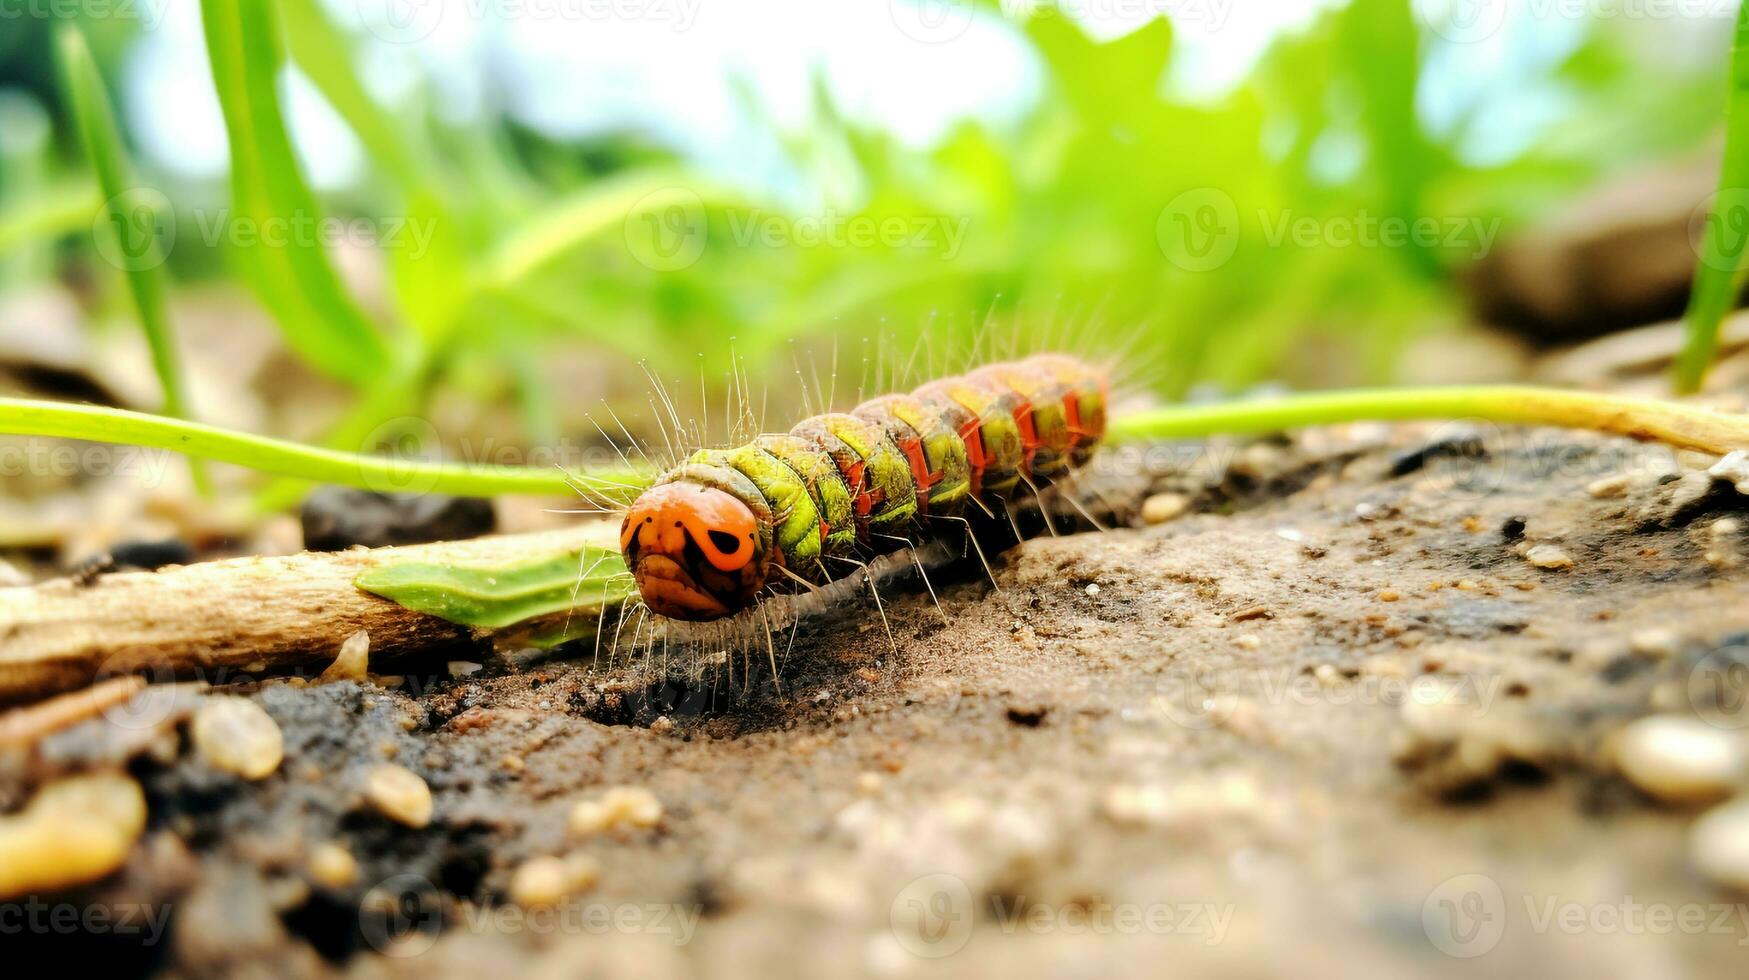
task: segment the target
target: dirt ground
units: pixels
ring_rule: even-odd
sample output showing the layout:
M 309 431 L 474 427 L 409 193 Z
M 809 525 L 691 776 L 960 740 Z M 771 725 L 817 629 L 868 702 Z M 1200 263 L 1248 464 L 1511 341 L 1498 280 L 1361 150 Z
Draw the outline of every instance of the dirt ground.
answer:
M 43 904 L 169 912 L 161 933 L 27 928 L 6 949 L 44 948 L 66 964 L 185 975 L 526 976 L 1396 976 L 1484 971 L 1498 976 L 1741 976 L 1749 958 L 1749 904 L 1693 871 L 1686 838 L 1699 810 L 1657 804 L 1613 771 L 1610 736 L 1653 711 L 1720 718 L 1704 684 L 1749 659 L 1749 582 L 1734 521 L 1749 499 L 1703 472 L 1714 460 L 1589 435 L 1432 426 L 1363 426 L 1244 446 L 1158 447 L 1107 457 L 1100 476 L 1122 496 L 1152 493 L 1151 524 L 1032 540 L 1000 556 L 992 585 L 972 562 L 934 578 L 946 621 L 911 582 L 886 590 L 892 643 L 868 601 L 805 620 L 783 662 L 782 685 L 696 685 L 580 658 L 489 662 L 480 672 L 397 688 L 269 683 L 249 692 L 285 733 L 285 763 L 257 783 L 213 771 L 184 748 L 117 736 L 103 720 L 59 735 L 4 771 L 15 803 L 24 784 L 123 753 L 148 794 L 149 827 L 120 875 Z M 412 830 L 360 805 L 363 772 L 388 758 L 421 774 L 434 792 L 435 818 Z M 649 791 L 660 818 L 579 836 L 571 809 L 618 786 Z M 524 862 L 550 855 L 589 871 L 556 907 L 519 906 L 539 881 Z M 309 870 L 313 851 L 341 845 L 360 866 L 350 883 Z M 141 726 L 172 730 L 184 708 L 170 706 Z

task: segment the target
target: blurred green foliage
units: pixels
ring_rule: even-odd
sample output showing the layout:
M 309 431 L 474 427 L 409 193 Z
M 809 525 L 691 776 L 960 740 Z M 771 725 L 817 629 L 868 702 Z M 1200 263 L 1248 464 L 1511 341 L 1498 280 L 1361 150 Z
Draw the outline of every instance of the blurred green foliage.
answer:
M 576 424 L 571 391 L 552 391 L 547 352 L 585 345 L 600 352 L 610 376 L 641 380 L 639 359 L 657 375 L 725 387 L 733 351 L 758 375 L 816 356 L 935 368 L 959 366 L 980 342 L 999 354 L 1014 331 L 1069 338 L 1082 353 L 1123 358 L 1125 379 L 1174 396 L 1202 381 L 1235 386 L 1270 377 L 1387 382 L 1409 337 L 1462 320 L 1452 272 L 1494 239 L 1444 235 L 1382 248 L 1353 247 L 1328 230 L 1391 219 L 1449 228 L 1512 229 L 1603 173 L 1698 144 L 1716 128 L 1724 92 L 1722 60 L 1675 71 L 1635 50 L 1631 24 L 1595 25 L 1496 89 L 1446 64 L 1458 48 L 1414 19 L 1409 0 L 1354 0 L 1275 42 L 1246 82 L 1215 101 L 1180 99 L 1165 86 L 1175 33 L 1165 18 L 1104 43 L 1049 8 L 1011 25 L 1033 50 L 1043 94 L 1013 123 L 963 121 L 935 145 L 918 149 L 843 112 L 818 83 L 809 126 L 779 133 L 798 182 L 793 201 L 765 200 L 631 137 L 563 146 L 502 119 L 461 128 L 445 122 L 422 94 L 386 107 L 361 83 L 357 45 L 316 0 L 204 0 L 208 52 L 230 136 L 234 216 L 362 215 L 431 229 L 428 240 L 383 249 L 390 294 L 382 304 L 354 295 L 322 246 L 213 245 L 185 233 L 171 263 L 181 289 L 220 275 L 244 279 L 300 358 L 354 393 L 329 444 L 363 450 L 384 420 L 420 412 L 437 393 L 458 388 L 520 406 L 525 440 L 549 441 Z M 60 133 L 0 155 L 0 277 L 44 275 L 46 262 L 85 261 L 95 199 L 74 141 Z M 365 186 L 323 198 L 307 186 L 286 133 L 279 78 L 286 63 L 301 68 L 360 139 L 373 166 Z M 1558 103 L 1559 119 L 1504 155 L 1469 150 L 1488 113 L 1522 96 Z M 1423 103 L 1436 68 L 1444 84 L 1474 89 L 1433 127 Z M 92 39 L 100 60 L 114 58 L 126 40 L 106 28 Z M 29 21 L 17 26 L 13 50 L 28 51 Z M 0 115 L 33 111 L 15 96 Z M 1302 369 L 1313 350 L 1322 372 Z M 1304 220 L 1323 233 L 1295 235 Z

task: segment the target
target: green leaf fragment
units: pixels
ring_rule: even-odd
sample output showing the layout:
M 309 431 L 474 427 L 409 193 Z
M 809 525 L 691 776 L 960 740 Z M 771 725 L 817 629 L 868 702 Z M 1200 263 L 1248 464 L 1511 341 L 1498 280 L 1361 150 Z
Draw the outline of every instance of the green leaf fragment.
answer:
M 564 613 L 571 623 L 593 627 L 607 608 L 618 604 L 630 595 L 633 582 L 617 549 L 588 546 L 521 564 L 484 568 L 424 562 L 387 563 L 368 570 L 354 580 L 357 587 L 410 609 L 469 627 L 499 630 Z M 576 633 L 560 623 L 560 631 L 568 638 Z

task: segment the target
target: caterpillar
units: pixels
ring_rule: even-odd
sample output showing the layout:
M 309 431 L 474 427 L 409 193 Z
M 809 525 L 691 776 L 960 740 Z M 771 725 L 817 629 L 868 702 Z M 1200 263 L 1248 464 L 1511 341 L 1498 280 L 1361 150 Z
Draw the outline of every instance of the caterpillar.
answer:
M 1105 433 L 1109 386 L 1105 374 L 1066 354 L 1040 354 L 1021 360 L 987 365 L 963 375 L 929 383 L 910 393 L 880 396 L 846 412 L 805 418 L 787 433 L 764 435 L 736 448 L 700 450 L 653 482 L 628 508 L 620 532 L 620 549 L 645 605 L 655 614 L 702 623 L 730 617 L 753 606 L 763 591 L 815 587 L 853 575 L 867 560 L 917 544 L 935 532 L 934 520 L 964 521 L 968 509 L 1003 507 L 1023 485 L 1036 490 L 1087 464 Z

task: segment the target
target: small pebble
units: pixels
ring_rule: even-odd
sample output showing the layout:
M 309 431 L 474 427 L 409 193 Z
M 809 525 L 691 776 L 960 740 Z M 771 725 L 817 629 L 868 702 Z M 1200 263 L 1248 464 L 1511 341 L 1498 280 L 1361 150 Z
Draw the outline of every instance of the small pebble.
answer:
M 1545 543 L 1532 546 L 1523 554 L 1526 560 L 1535 567 L 1550 570 L 1573 568 L 1574 561 L 1563 549 L 1555 545 Z
M 1743 797 L 1708 811 L 1693 826 L 1689 835 L 1689 855 L 1691 864 L 1704 875 L 1717 883 L 1749 892 L 1749 797 Z
M 450 676 L 457 677 L 469 676 L 481 670 L 483 665 L 477 662 L 469 661 L 448 661 L 447 670 Z
M 1236 645 L 1242 649 L 1250 651 L 1254 651 L 1261 648 L 1262 643 L 1261 638 L 1255 634 L 1247 633 L 1237 637 L 1235 641 Z
M 1101 590 L 1099 584 L 1095 582 L 1087 585 L 1084 591 L 1090 597 L 1097 597 L 1100 593 Z
M 0 901 L 33 894 L 58 891 L 108 876 L 122 866 L 145 828 L 147 812 L 144 794 L 133 779 L 118 772 L 99 772 L 63 778 L 40 789 L 19 812 L 0 816 Z
M 282 732 L 276 722 L 253 701 L 243 697 L 222 696 L 208 698 L 194 716 L 191 727 L 192 740 L 201 758 L 212 768 L 251 780 L 261 779 L 277 770 L 284 757 Z
M 569 816 L 568 825 L 573 835 L 584 836 L 619 828 L 650 828 L 659 824 L 664 814 L 662 803 L 648 790 L 636 787 L 615 787 L 607 790 L 597 799 L 581 801 L 574 806 Z
M 1629 644 L 1632 652 L 1639 655 L 1659 659 L 1667 659 L 1679 651 L 1680 641 L 1676 633 L 1667 629 L 1655 628 L 1637 631 L 1630 636 Z
M 1182 516 L 1189 508 L 1191 501 L 1187 496 L 1175 493 L 1160 493 L 1149 496 L 1142 505 L 1141 515 L 1144 522 L 1150 525 L 1163 524 Z
M 1720 459 L 1707 471 L 1707 475 L 1714 479 L 1732 483 L 1739 493 L 1749 494 L 1749 454 L 1742 450 L 1735 450 Z
M 1728 796 L 1734 787 L 1741 784 L 1749 761 L 1744 742 L 1734 733 L 1715 727 L 1697 719 L 1668 715 L 1643 718 L 1628 725 L 1619 736 L 1615 753 L 1617 765 L 1630 782 L 1653 797 L 1668 803 L 1683 804 L 1710 802 Z
M 658 735 L 666 735 L 672 733 L 676 727 L 674 721 L 666 715 L 658 717 L 652 721 L 649 727 L 652 733 Z
M 1394 590 L 1387 589 L 1379 592 L 1377 596 L 1378 600 L 1384 602 L 1397 602 L 1401 598 L 1400 593 Z
M 429 825 L 434 807 L 429 785 L 419 775 L 401 766 L 389 764 L 373 766 L 366 776 L 364 793 L 366 801 L 382 815 L 415 830 Z
M 1592 482 L 1586 488 L 1586 492 L 1591 496 L 1599 499 L 1618 498 L 1624 496 L 1632 483 L 1632 474 L 1622 473 L 1601 478 Z
M 344 890 L 355 884 L 359 876 L 359 867 L 356 860 L 348 850 L 337 843 L 325 842 L 313 848 L 307 860 L 307 871 L 312 881 L 318 886 L 335 891 Z
M 370 641 L 368 631 L 359 630 L 347 638 L 342 644 L 336 658 L 321 674 L 319 679 L 323 684 L 348 680 L 362 682 L 368 681 L 368 660 Z
M 509 887 L 509 897 L 515 904 L 528 908 L 556 906 L 569 892 L 565 863 L 557 857 L 543 856 L 524 861 L 514 872 Z

